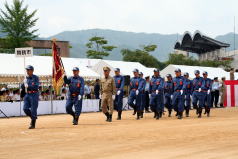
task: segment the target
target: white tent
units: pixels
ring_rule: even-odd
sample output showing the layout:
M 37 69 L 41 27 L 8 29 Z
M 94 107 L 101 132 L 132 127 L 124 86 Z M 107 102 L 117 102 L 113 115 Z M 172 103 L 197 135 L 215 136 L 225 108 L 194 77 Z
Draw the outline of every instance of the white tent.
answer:
M 180 68 L 182 72 L 182 73 L 187 72 L 189 73 L 191 79 L 195 77 L 194 72 L 194 70 L 199 70 L 201 74 L 201 76 L 203 71 L 207 71 L 208 73 L 208 77 L 212 79 L 215 77 L 218 77 L 220 81 L 220 79 L 225 76 L 228 81 L 230 78 L 230 73 L 225 71 L 221 68 L 209 67 L 193 66 L 179 65 L 169 65 L 161 71 L 161 76 L 165 77 L 167 73 L 172 74 L 173 77 L 174 75 L 174 71 L 176 68 Z M 235 73 L 235 79 L 238 79 L 238 73 Z
M 24 70 L 25 72 L 23 58 L 19 57 L 15 57 L 15 55 L 13 54 L 0 54 L 0 75 L 5 76 L 11 76 L 24 75 Z M 72 75 L 72 68 L 75 67 L 79 67 L 80 69 L 80 75 L 85 78 L 90 79 L 95 79 L 101 77 L 97 73 L 90 69 L 86 66 L 88 63 L 86 59 L 72 58 L 62 58 L 62 59 L 65 69 L 67 75 Z M 26 65 L 32 65 L 35 69 L 35 74 L 41 76 L 51 76 L 52 74 L 52 57 L 46 56 L 34 56 L 32 57 L 26 57 Z M 97 60 L 92 60 L 93 64 L 95 64 Z
M 153 74 L 153 68 L 148 68 L 138 62 L 130 62 L 120 61 L 104 60 L 99 61 L 96 65 L 92 67 L 93 70 L 98 73 L 102 76 L 103 76 L 103 67 L 107 66 L 108 67 L 112 70 L 110 73 L 111 77 L 112 76 L 114 75 L 114 71 L 112 71 L 116 68 L 120 68 L 121 74 L 124 75 L 130 75 L 131 77 L 133 76 L 133 72 L 132 71 L 136 68 L 141 72 L 143 72 L 144 76 L 149 76 Z

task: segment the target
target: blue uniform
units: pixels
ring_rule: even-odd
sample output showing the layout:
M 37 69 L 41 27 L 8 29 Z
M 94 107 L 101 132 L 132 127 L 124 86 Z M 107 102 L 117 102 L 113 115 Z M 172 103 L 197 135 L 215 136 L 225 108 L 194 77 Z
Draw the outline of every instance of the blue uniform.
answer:
M 27 76 L 26 78 L 26 82 L 25 82 L 28 86 L 26 91 L 27 91 L 25 96 L 24 97 L 24 105 L 23 109 L 26 115 L 30 117 L 31 117 L 32 120 L 36 120 L 37 118 L 37 112 L 39 97 L 39 91 L 38 93 L 39 85 L 39 80 L 38 76 L 34 75 L 30 76 Z M 24 91 L 25 89 L 25 85 L 23 84 L 22 83 L 21 87 Z
M 193 88 L 193 84 L 191 80 L 187 79 L 184 80 L 185 86 L 185 91 L 184 89 L 185 99 L 185 109 L 190 109 L 191 107 L 191 97 L 190 97 L 192 94 Z
M 203 101 L 203 105 L 209 108 L 211 107 L 211 94 L 210 92 L 208 95 L 208 91 L 209 89 L 211 93 L 211 91 L 212 85 L 212 80 L 209 78 L 203 78 L 203 80 L 202 87 L 201 87 L 204 100 Z
M 139 110 L 141 99 L 141 93 L 143 89 L 142 81 L 140 77 L 133 77 L 132 79 L 131 77 L 130 84 L 130 92 L 129 96 L 128 103 L 134 110 L 135 112 L 138 108 Z M 137 96 L 136 93 L 137 89 L 139 92 L 139 93 Z
M 174 77 L 173 80 L 173 85 L 174 91 L 173 95 L 172 104 L 174 108 L 175 111 L 179 113 L 182 113 L 184 110 L 184 94 L 185 93 L 181 94 L 181 90 L 183 91 L 185 90 L 185 86 L 184 77 L 180 76 L 178 77 Z
M 201 77 L 197 77 L 199 78 L 194 78 L 193 81 L 193 90 L 192 97 L 193 103 L 193 107 L 197 109 L 198 108 L 197 106 L 197 102 L 199 102 L 199 108 L 202 108 L 203 106 L 204 96 L 202 92 L 199 92 L 199 89 L 202 87 L 203 83 L 203 78 Z
M 166 81 L 164 84 L 164 91 L 165 103 L 164 103 L 166 108 L 167 108 L 170 113 L 172 110 L 172 100 L 171 96 L 173 95 L 173 82 L 171 81 Z
M 120 75 L 118 76 L 114 76 L 114 79 L 116 87 L 116 91 L 120 91 L 120 94 L 118 95 L 116 95 L 114 102 L 114 106 L 117 111 L 122 111 L 123 103 L 124 87 L 124 77 Z
M 145 91 L 146 81 L 144 78 L 141 78 L 141 86 L 142 84 L 141 88 L 142 86 L 141 96 L 140 101 L 141 99 L 140 104 L 140 106 L 138 110 L 138 111 L 142 111 L 143 112 L 145 107 L 146 101 Z
M 156 113 L 156 112 L 161 113 L 164 111 L 164 101 L 163 97 L 164 93 L 163 94 L 164 88 L 164 79 L 159 76 L 158 77 L 154 76 L 152 76 L 150 83 L 150 90 L 151 96 L 150 103 L 152 111 Z M 158 92 L 158 94 L 156 94 L 156 89 Z
M 65 75 L 64 80 L 65 84 L 68 84 L 69 86 L 69 90 L 67 94 L 68 97 L 66 103 L 66 111 L 67 113 L 72 115 L 73 116 L 80 116 L 82 108 L 82 100 L 84 93 L 84 79 L 82 77 L 78 76 L 75 77 L 75 76 L 67 78 Z M 74 104 L 75 110 L 75 114 L 72 109 L 72 108 Z M 78 96 L 81 95 L 81 99 L 79 100 L 78 101 Z

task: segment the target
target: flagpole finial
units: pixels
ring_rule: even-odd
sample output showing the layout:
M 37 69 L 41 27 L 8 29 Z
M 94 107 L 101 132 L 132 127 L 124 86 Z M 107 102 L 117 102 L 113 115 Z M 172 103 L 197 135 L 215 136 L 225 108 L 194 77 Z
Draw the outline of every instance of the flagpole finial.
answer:
M 58 40 L 56 38 L 52 38 L 52 41 L 55 42 Z

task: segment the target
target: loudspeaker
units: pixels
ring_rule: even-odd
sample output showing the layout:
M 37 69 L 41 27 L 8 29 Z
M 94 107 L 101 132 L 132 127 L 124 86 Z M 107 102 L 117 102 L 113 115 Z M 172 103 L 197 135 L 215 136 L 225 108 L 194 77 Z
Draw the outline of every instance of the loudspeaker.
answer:
M 127 75 L 125 76 L 124 77 L 124 85 L 126 86 L 130 85 L 130 77 L 131 76 Z

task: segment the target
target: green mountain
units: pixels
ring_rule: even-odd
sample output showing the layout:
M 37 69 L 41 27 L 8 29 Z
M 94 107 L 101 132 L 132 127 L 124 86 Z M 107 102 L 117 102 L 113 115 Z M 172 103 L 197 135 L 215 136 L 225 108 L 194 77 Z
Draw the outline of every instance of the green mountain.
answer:
M 45 39 L 50 39 L 55 38 L 59 40 L 65 40 L 70 41 L 70 45 L 72 45 L 72 49 L 70 51 L 71 57 L 86 57 L 86 53 L 87 49 L 85 45 L 92 36 L 101 36 L 105 37 L 108 41 L 110 45 L 114 45 L 118 47 L 112 51 L 110 55 L 104 59 L 118 60 L 122 60 L 122 56 L 120 50 L 126 48 L 131 49 L 135 49 L 140 48 L 141 45 L 154 44 L 155 44 L 159 47 L 151 54 L 154 56 L 160 60 L 160 61 L 164 61 L 168 58 L 168 54 L 172 51 L 173 51 L 173 47 L 175 43 L 177 40 L 177 34 L 173 34 L 167 35 L 152 33 L 154 34 L 142 33 L 138 33 L 119 31 L 110 30 L 96 29 L 89 29 L 91 30 L 70 31 L 66 31 L 47 38 Z M 180 34 L 178 38 L 181 38 Z

